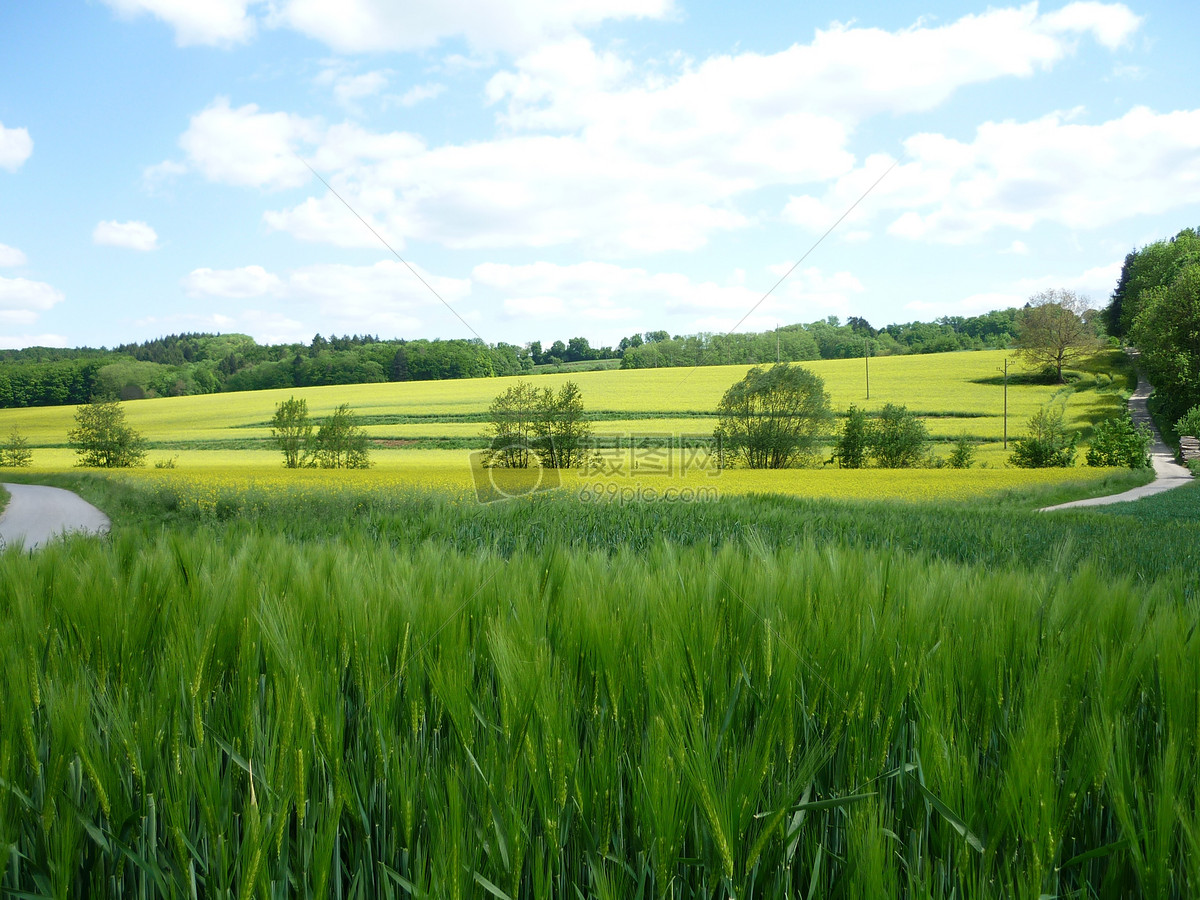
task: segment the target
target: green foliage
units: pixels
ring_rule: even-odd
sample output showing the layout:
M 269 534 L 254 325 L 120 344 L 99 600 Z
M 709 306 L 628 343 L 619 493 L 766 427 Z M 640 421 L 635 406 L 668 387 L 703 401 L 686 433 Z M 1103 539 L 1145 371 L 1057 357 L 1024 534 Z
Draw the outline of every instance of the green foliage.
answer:
M 1151 463 L 1148 450 L 1153 440 L 1152 430 L 1144 425 L 1135 425 L 1127 411 L 1124 415 L 1106 420 L 1096 424 L 1086 458 L 1087 465 L 1125 467 L 1136 469 L 1149 467 Z
M 829 398 L 821 378 L 809 370 L 795 365 L 777 364 L 766 370 L 756 366 L 726 391 L 718 406 L 719 424 L 714 435 L 726 445 L 728 453 L 751 469 L 780 469 L 811 462 L 823 429 L 832 417 Z
M 970 435 L 964 432 L 957 437 L 947 463 L 952 468 L 957 468 L 961 469 L 970 468 L 974 461 L 976 450 L 976 442 Z
M 575 382 L 567 380 L 556 394 L 551 388 L 543 388 L 535 403 L 534 434 L 533 446 L 543 467 L 551 469 L 568 469 L 582 467 L 591 453 L 591 426 L 585 414 L 581 391 Z
M 534 442 L 537 436 L 540 415 L 538 410 L 542 392 L 528 381 L 518 381 L 493 400 L 489 408 L 490 425 L 487 431 L 488 447 L 484 453 L 484 463 L 489 466 L 527 469 L 534 453 Z
M 1175 422 L 1174 429 L 1177 435 L 1182 436 L 1187 436 L 1200 437 L 1200 404 L 1191 408 Z
M 2 892 L 16 896 L 554 896 L 701 897 L 1191 896 L 1200 865 L 1190 842 L 1200 807 L 1193 762 L 1200 754 L 1200 659 L 1194 651 L 1196 524 L 1166 530 L 1089 514 L 1053 517 L 761 498 L 688 509 L 658 504 L 586 506 L 550 498 L 473 510 L 433 496 L 275 495 L 251 520 L 116 530 L 111 542 L 70 541 L 30 554 L 0 553 L 0 584 L 13 587 L 0 610 L 0 781 L 6 857 Z M 945 561 L 964 553 L 978 565 L 930 561 L 897 548 L 918 547 Z M 1107 552 L 1131 536 L 1151 558 Z M 157 486 L 129 501 L 160 503 Z M 1174 563 L 1155 555 L 1176 542 Z
M 74 417 L 77 426 L 68 433 L 69 442 L 79 456 L 78 467 L 118 468 L 144 465 L 145 443 L 140 433 L 126 423 L 124 411 L 117 401 L 97 399 L 88 404 L 77 407 Z
M 1106 315 L 1112 334 L 1123 336 L 1130 333 L 1137 317 L 1144 309 L 1150 296 L 1147 292 L 1167 286 L 1186 268 L 1200 263 L 1200 236 L 1194 228 L 1185 228 L 1172 238 L 1154 242 L 1127 255 Z
M 886 468 L 905 468 L 919 465 L 924 458 L 930 439 L 928 431 L 923 421 L 903 405 L 888 403 L 880 411 L 870 426 L 868 436 L 869 450 L 877 465 Z
M 842 468 L 857 469 L 865 465 L 869 449 L 870 429 L 866 412 L 852 404 L 847 412 L 835 446 L 834 456 Z
M 1097 351 L 1102 347 L 1086 299 L 1068 290 L 1051 289 L 1030 297 L 1029 307 L 1022 312 L 1018 321 L 1018 333 L 1016 343 L 1027 363 L 1035 370 L 1052 368 L 1059 382 L 1063 382 L 1063 368 L 1069 362 Z
M 0 467 L 22 468 L 31 466 L 32 460 L 32 452 L 28 446 L 28 440 L 14 427 L 11 432 L 8 442 L 0 447 Z
M 358 422 L 357 416 L 348 404 L 343 403 L 324 419 L 315 437 L 314 459 L 321 468 L 337 469 L 341 468 L 354 469 L 369 468 L 371 464 L 367 433 Z
M 1048 406 L 1040 410 L 1029 421 L 1029 436 L 1014 440 L 1014 449 L 1010 455 L 1010 464 L 1024 468 L 1068 467 L 1074 465 L 1078 433 L 1067 436 L 1064 415 L 1062 408 Z
M 313 446 L 313 429 L 308 410 L 306 399 L 291 397 L 277 405 L 271 424 L 271 436 L 283 455 L 285 468 L 300 468 L 309 464 Z
M 1141 352 L 1140 360 L 1155 388 L 1169 421 L 1178 417 L 1200 403 L 1200 262 L 1182 269 L 1169 284 L 1145 291 L 1142 295 L 1142 306 L 1133 323 L 1130 336 Z

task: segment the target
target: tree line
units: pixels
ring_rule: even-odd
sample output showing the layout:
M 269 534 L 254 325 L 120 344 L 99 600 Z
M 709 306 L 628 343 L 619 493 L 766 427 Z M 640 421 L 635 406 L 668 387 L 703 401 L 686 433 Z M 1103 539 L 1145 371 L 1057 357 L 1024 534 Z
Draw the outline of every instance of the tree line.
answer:
M 620 358 L 623 368 L 764 363 L 896 354 L 1009 347 L 1015 339 L 1017 309 L 970 317 L 944 317 L 931 323 L 912 322 L 876 329 L 859 316 L 842 322 L 836 317 L 760 333 L 676 335 L 660 330 L 626 336 L 614 347 L 592 347 L 585 336 L 555 341 L 548 347 L 535 340 L 523 346 L 502 342 L 490 345 L 480 340 L 383 340 L 373 335 L 315 336 L 309 343 L 260 345 L 247 335 L 187 333 L 102 349 L 31 348 L 0 351 L 0 408 L 69 405 L 89 402 L 93 397 L 116 400 L 328 385 L 508 376 L 533 373 L 536 366 Z
M 1200 230 L 1187 227 L 1171 238 L 1158 241 L 1131 252 L 1126 256 L 1118 282 L 1104 315 L 1110 332 L 1126 339 L 1139 350 L 1141 364 L 1156 390 L 1152 402 L 1168 422 L 1175 423 L 1177 433 L 1184 434 L 1200 425 Z

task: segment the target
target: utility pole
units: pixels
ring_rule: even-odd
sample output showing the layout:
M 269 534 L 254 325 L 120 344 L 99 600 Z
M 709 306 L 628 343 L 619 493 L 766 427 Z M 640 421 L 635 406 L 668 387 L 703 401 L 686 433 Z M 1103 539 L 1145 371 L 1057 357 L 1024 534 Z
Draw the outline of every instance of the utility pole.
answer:
M 869 381 L 869 351 L 870 347 L 869 342 L 869 338 L 864 338 L 864 358 L 866 373 L 866 399 L 870 400 Z
M 1004 366 L 1003 370 L 1004 376 L 1004 389 L 1003 393 L 1004 397 L 1003 438 L 1003 448 L 1007 450 L 1007 390 L 1008 368 L 1008 358 L 1004 358 Z

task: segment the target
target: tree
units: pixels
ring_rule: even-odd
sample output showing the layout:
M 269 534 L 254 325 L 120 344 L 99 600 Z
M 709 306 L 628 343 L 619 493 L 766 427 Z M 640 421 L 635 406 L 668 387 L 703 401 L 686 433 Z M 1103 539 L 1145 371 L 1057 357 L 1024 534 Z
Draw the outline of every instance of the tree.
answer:
M 970 468 L 974 460 L 976 451 L 975 442 L 968 433 L 964 431 L 955 440 L 952 452 L 948 460 L 948 465 L 952 468 Z
M 871 454 L 879 466 L 885 468 L 904 468 L 916 466 L 924 456 L 930 440 L 927 428 L 922 420 L 904 406 L 888 403 L 880 411 L 877 418 L 870 426 L 868 434 L 868 443 Z
M 8 443 L 0 448 L 0 466 L 19 468 L 31 466 L 32 455 L 26 438 L 14 427 L 11 432 Z
M 544 388 L 537 402 L 533 446 L 543 466 L 550 469 L 566 469 L 579 467 L 586 461 L 591 449 L 591 426 L 585 415 L 581 392 L 577 384 L 567 380 L 556 395 L 550 388 Z
M 1051 289 L 1033 296 L 1019 318 L 1016 345 L 1032 368 L 1054 367 L 1059 383 L 1063 382 L 1063 366 L 1073 360 L 1093 353 L 1101 346 L 1095 327 L 1084 315 L 1091 309 L 1087 300 L 1070 290 Z
M 313 429 L 310 420 L 306 400 L 292 397 L 277 405 L 272 421 L 271 435 L 284 456 L 284 466 L 288 468 L 298 468 L 308 465 L 312 444 Z
M 869 425 L 865 411 L 851 404 L 836 444 L 834 455 L 842 468 L 860 469 L 865 465 L 869 443 Z
M 79 456 L 78 466 L 104 468 L 115 468 L 144 465 L 145 451 L 143 436 L 126 423 L 124 412 L 117 401 L 97 399 L 88 404 L 78 406 L 75 413 L 76 427 L 68 433 L 69 442 Z
M 751 468 L 785 468 L 811 461 L 823 429 L 831 418 L 829 398 L 821 378 L 803 367 L 778 363 L 768 370 L 756 366 L 726 391 L 718 407 L 719 424 L 713 436 L 726 443 L 723 451 Z
M 490 423 L 486 434 L 489 444 L 483 455 L 483 463 L 486 467 L 524 469 L 535 459 L 546 469 L 576 468 L 584 463 L 591 449 L 591 426 L 585 415 L 581 393 L 576 383 L 569 381 L 564 383 L 557 394 L 550 388 L 539 389 L 524 381 L 515 384 L 494 399 L 489 409 Z
M 1043 407 L 1030 420 L 1028 437 L 1014 440 L 1014 449 L 1010 455 L 1010 463 L 1015 466 L 1026 468 L 1070 467 L 1074 464 L 1078 433 L 1073 433 L 1068 439 L 1062 408 Z
M 1154 385 L 1159 404 L 1169 420 L 1175 419 L 1200 402 L 1200 263 L 1183 269 L 1167 286 L 1148 289 L 1141 294 L 1143 306 L 1135 319 L 1129 336 L 1141 351 L 1141 362 Z
M 491 467 L 516 468 L 528 468 L 533 451 L 539 415 L 540 391 L 527 381 L 519 381 L 493 400 L 489 410 L 490 423 L 487 434 L 489 445 L 483 456 L 484 465 Z
M 356 415 L 347 404 L 341 404 L 322 422 L 315 439 L 315 457 L 318 465 L 324 468 L 368 468 L 371 464 L 369 456 L 368 435 L 358 423 Z

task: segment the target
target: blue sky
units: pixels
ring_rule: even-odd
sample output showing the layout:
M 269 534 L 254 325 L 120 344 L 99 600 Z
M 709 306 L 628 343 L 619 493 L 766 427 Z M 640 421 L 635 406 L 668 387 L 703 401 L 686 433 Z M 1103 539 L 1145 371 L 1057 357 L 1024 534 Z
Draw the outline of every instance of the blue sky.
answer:
M 750 7 L 683 0 L 412 0 L 37 0 L 0 8 L 0 347 L 107 345 L 183 331 L 246 332 L 261 341 L 309 340 L 315 333 L 547 342 L 582 334 L 598 346 L 640 330 L 723 331 L 860 314 L 876 326 L 1015 305 L 1047 287 L 1070 287 L 1104 306 L 1128 250 L 1200 222 L 1200 103 L 1192 86 L 1200 10 L 1176 3 L 758 3 Z M 313 176 L 307 162 L 422 275 L 441 301 Z M 763 294 L 861 197 L 861 202 L 764 302 Z

